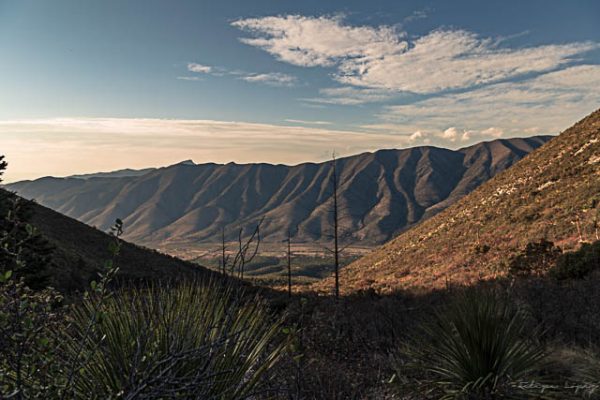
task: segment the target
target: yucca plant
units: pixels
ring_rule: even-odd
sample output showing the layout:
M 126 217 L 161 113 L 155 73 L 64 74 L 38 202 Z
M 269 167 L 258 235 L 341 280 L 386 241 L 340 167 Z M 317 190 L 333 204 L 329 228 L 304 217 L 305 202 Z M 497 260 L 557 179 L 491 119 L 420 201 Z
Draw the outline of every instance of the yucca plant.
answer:
M 275 363 L 284 347 L 277 337 L 281 324 L 272 318 L 258 298 L 246 298 L 236 289 L 218 282 L 204 283 L 197 282 L 170 286 L 152 286 L 145 289 L 119 290 L 104 303 L 93 333 L 86 335 L 87 326 L 94 309 L 93 300 L 87 300 L 74 311 L 70 340 L 65 341 L 65 352 L 77 352 L 76 346 L 83 337 L 84 347 L 80 357 L 81 367 L 73 382 L 75 398 L 170 399 L 243 399 L 253 394 L 259 387 L 263 376 Z
M 578 394 L 580 398 L 589 399 L 600 399 L 600 353 L 595 346 L 579 352 L 577 359 L 569 361 L 575 372 L 573 379 L 573 382 L 569 382 L 567 385 L 571 390 L 572 393 Z
M 544 348 L 532 338 L 531 332 L 525 332 L 526 326 L 523 312 L 512 307 L 495 293 L 471 290 L 459 295 L 455 301 L 435 313 L 431 322 L 424 324 L 420 333 L 401 353 L 398 359 L 403 361 L 397 374 L 413 373 L 416 379 L 407 383 L 422 392 L 441 399 L 485 399 L 508 398 L 531 398 L 532 390 L 538 394 L 539 385 L 518 385 L 521 380 L 533 379 L 545 355 Z

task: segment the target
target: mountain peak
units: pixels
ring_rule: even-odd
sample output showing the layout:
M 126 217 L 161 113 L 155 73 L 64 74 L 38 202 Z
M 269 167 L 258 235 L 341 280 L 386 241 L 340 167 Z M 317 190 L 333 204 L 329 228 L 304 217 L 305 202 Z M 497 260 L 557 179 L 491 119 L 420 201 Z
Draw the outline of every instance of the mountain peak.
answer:
M 193 160 L 189 159 L 180 162 L 174 165 L 182 165 L 191 166 L 195 166 L 197 165 Z

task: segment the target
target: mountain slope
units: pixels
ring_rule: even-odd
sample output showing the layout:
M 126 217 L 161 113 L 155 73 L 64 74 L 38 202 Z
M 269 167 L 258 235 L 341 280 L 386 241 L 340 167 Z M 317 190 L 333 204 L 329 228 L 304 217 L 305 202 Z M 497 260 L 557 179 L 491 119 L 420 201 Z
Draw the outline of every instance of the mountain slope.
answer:
M 600 109 L 587 117 L 509 169 L 499 174 L 441 213 L 415 227 L 344 269 L 341 275 L 342 289 L 347 291 L 372 288 L 385 292 L 400 288 L 419 287 L 431 288 L 442 287 L 448 283 L 471 283 L 477 280 L 507 275 L 507 260 L 530 242 L 545 238 L 567 249 L 575 248 L 581 240 L 597 240 L 600 211 Z M 329 278 L 316 284 L 315 289 L 328 290 L 333 283 Z
M 126 238 L 141 244 L 162 248 L 193 243 L 219 241 L 223 227 L 228 240 L 235 240 L 240 226 L 248 226 L 265 217 L 261 233 L 267 240 L 280 241 L 290 229 L 296 242 L 309 242 L 327 239 L 331 229 L 331 163 L 309 163 L 293 166 L 262 164 L 196 164 L 186 162 L 152 171 L 141 176 L 78 178 L 45 178 L 7 186 L 27 198 L 35 198 L 39 203 L 105 231 L 116 218 L 122 218 L 128 228 Z M 382 243 L 408 227 L 440 211 L 550 139 L 545 136 L 523 139 L 496 140 L 454 151 L 432 147 L 421 147 L 402 150 L 385 150 L 339 159 L 337 165 L 340 172 L 339 195 L 343 231 L 366 243 Z
M 96 272 L 100 270 L 106 260 L 110 258 L 108 247 L 112 238 L 104 232 L 92 228 L 82 223 L 62 215 L 47 208 L 34 203 L 32 207 L 32 216 L 31 223 L 49 242 L 54 248 L 51 265 L 48 270 L 50 277 L 50 285 L 63 291 L 81 290 L 93 279 L 97 279 Z M 117 261 L 120 269 L 119 274 L 120 279 L 143 281 L 172 279 L 178 277 L 191 277 L 200 274 L 211 274 L 213 273 L 195 265 L 160 253 L 124 242 L 120 255 Z

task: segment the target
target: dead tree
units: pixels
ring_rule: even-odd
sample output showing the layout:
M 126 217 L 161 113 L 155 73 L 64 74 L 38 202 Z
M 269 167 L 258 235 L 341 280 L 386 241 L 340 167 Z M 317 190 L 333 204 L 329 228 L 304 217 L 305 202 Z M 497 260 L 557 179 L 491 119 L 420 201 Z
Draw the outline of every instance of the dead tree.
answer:
M 339 218 L 338 209 L 338 195 L 337 197 L 338 180 L 335 154 L 333 154 L 332 165 L 332 174 L 333 196 L 333 220 L 334 228 L 334 260 L 335 282 L 335 296 L 337 300 L 339 297 L 339 239 L 338 235 L 339 225 L 338 216 Z
M 252 261 L 255 257 L 257 255 L 261 240 L 260 233 L 260 227 L 264 220 L 263 217 L 258 223 L 249 238 L 245 242 L 243 239 L 243 228 L 240 228 L 238 235 L 238 251 L 236 254 L 230 267 L 231 275 L 233 275 L 237 269 L 238 274 L 238 278 L 243 279 L 244 275 L 244 271 L 246 264 Z M 250 251 L 252 247 L 253 251 Z

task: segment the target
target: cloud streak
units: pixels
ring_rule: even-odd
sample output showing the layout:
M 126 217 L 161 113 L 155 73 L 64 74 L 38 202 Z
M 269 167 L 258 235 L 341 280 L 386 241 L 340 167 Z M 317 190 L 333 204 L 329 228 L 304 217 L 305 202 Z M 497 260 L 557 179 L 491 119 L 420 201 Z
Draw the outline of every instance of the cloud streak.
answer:
M 436 30 L 414 40 L 408 40 L 406 34 L 387 26 L 352 26 L 345 24 L 342 17 L 309 17 L 297 15 L 240 19 L 231 24 L 251 36 L 239 39 L 244 43 L 262 49 L 281 61 L 302 67 L 333 67 L 337 70 L 333 78 L 344 84 L 366 88 L 428 94 L 489 84 L 527 75 L 548 72 L 574 62 L 583 53 L 598 48 L 598 44 L 590 42 L 580 42 L 557 45 L 544 45 L 513 49 L 501 46 L 501 41 L 485 38 L 464 30 Z
M 391 100 L 399 95 L 395 92 L 381 89 L 359 88 L 346 86 L 346 87 L 323 88 L 319 90 L 319 97 L 307 98 L 303 99 L 305 102 L 321 104 L 355 105 L 359 105 L 369 103 L 382 103 Z
M 289 87 L 294 86 L 297 82 L 297 78 L 293 76 L 287 74 L 279 73 L 263 73 L 261 74 L 249 74 L 241 77 L 242 80 L 253 83 L 263 83 L 272 86 L 282 86 Z
M 297 77 L 287 74 L 275 72 L 263 73 L 255 73 L 238 70 L 233 70 L 222 67 L 218 67 L 195 63 L 187 63 L 187 69 L 189 72 L 210 75 L 219 77 L 226 76 L 233 76 L 241 80 L 252 83 L 262 83 L 270 86 L 287 87 L 295 86 L 298 80 Z M 203 79 L 202 78 L 195 76 L 181 76 L 176 78 L 179 80 L 198 81 Z

